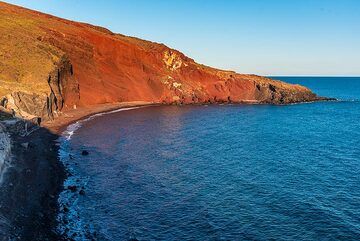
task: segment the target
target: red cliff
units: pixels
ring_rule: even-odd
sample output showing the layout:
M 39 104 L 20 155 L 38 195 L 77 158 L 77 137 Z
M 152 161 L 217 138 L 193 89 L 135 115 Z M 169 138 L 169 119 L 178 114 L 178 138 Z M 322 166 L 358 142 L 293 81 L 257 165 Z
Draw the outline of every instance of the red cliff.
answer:
M 64 110 L 82 106 L 129 101 L 145 101 L 157 103 L 178 104 L 230 102 L 263 103 L 284 104 L 288 103 L 312 101 L 321 99 L 305 87 L 286 83 L 259 76 L 240 74 L 230 71 L 225 71 L 205 66 L 197 63 L 177 50 L 171 49 L 164 45 L 114 33 L 104 28 L 67 20 L 0 2 L 0 90 L 1 104 L 8 109 L 12 109 L 20 115 L 37 116 L 52 118 Z

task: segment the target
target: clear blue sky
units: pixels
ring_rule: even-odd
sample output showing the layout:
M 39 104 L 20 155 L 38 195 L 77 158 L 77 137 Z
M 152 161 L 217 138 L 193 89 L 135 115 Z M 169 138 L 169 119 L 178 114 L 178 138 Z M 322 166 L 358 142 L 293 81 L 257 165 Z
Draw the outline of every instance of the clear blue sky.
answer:
M 201 63 L 219 68 L 230 69 L 243 73 L 254 73 L 264 75 L 338 75 L 360 76 L 360 0 L 215 0 L 119 0 L 115 1 L 83 0 L 9 0 L 8 2 L 34 9 L 61 17 L 107 27 L 112 31 L 162 43 L 179 50 Z

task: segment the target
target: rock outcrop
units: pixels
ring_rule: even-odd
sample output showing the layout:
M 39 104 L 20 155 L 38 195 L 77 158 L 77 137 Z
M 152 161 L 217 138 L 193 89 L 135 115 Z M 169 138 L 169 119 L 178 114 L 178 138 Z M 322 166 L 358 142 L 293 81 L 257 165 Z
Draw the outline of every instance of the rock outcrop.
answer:
M 114 33 L 104 28 L 71 21 L 0 2 L 0 96 L 4 96 L 1 101 L 2 105 L 22 116 L 37 116 L 47 119 L 55 118 L 61 111 L 79 106 L 89 106 L 98 104 L 129 101 L 144 101 L 169 104 L 224 103 L 263 103 L 282 104 L 323 100 L 304 86 L 289 84 L 260 76 L 240 74 L 230 71 L 225 71 L 205 66 L 197 63 L 177 50 L 171 49 L 164 45 Z
M 71 62 L 64 56 L 55 66 L 54 70 L 50 72 L 47 80 L 48 88 L 48 93 L 39 93 L 33 89 L 17 91 L 14 91 L 2 97 L 0 101 L 1 106 L 10 111 L 16 116 L 30 120 L 36 120 L 37 123 L 41 117 L 46 120 L 54 119 L 64 107 L 65 99 L 69 104 L 73 100 L 75 104 L 79 99 L 79 86 L 77 80 L 73 78 L 73 72 Z

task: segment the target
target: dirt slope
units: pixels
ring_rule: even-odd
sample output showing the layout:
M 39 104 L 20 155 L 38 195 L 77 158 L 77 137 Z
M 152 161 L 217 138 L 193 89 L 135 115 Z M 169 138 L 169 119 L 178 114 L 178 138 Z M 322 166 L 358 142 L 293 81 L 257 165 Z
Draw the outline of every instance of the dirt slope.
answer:
M 198 64 L 180 52 L 169 48 L 164 45 L 113 33 L 107 29 L 87 24 L 70 21 L 5 3 L 0 2 L 0 104 L 7 109 L 15 112 L 24 117 L 31 118 L 37 116 L 47 119 L 55 118 L 62 110 L 99 104 L 129 101 L 144 101 L 160 103 L 175 103 L 179 104 L 225 102 L 271 103 L 277 104 L 321 100 L 305 86 L 293 85 L 259 76 L 239 74 L 229 71 L 224 71 Z

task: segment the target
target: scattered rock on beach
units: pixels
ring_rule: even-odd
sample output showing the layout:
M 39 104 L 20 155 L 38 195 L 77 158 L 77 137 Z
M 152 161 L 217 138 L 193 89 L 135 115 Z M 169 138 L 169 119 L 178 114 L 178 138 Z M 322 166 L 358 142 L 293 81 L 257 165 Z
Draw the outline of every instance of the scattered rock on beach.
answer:
M 69 210 L 67 206 L 64 206 L 63 209 L 64 212 L 68 212 Z
M 68 186 L 68 189 L 73 192 L 76 192 L 77 190 L 77 186 Z
M 21 146 L 26 149 L 28 149 L 29 145 L 29 143 L 27 142 L 23 143 L 21 143 Z

